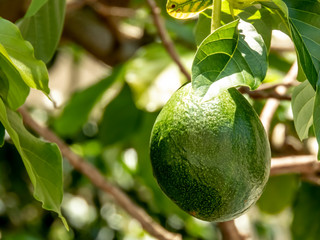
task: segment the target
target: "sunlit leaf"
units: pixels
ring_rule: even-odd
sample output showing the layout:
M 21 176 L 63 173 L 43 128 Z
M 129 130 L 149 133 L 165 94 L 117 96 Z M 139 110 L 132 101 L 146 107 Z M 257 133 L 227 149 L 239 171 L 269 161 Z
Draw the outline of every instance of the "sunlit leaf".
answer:
M 61 213 L 60 206 L 62 201 L 63 193 L 62 159 L 60 152 L 57 146 L 54 144 L 42 141 L 29 133 L 25 128 L 20 117 L 17 113 L 6 107 L 2 100 L 0 98 L 0 120 L 3 125 L 10 136 L 22 159 L 27 171 L 34 188 L 34 197 L 43 203 L 43 208 L 49 210 L 55 211 L 59 216 L 67 227 L 66 222 Z
M 73 95 L 68 103 L 65 107 L 60 117 L 56 119 L 54 125 L 56 130 L 60 135 L 65 136 L 71 136 L 78 132 L 87 121 L 92 110 L 96 104 L 102 97 L 105 92 L 111 85 L 117 81 L 121 81 L 123 78 L 124 71 L 122 67 L 114 69 L 111 75 L 102 80 L 86 89 Z
M 247 22 L 252 24 L 256 30 L 261 36 L 262 37 L 267 48 L 268 49 L 270 48 L 272 32 L 273 28 L 273 18 L 272 13 L 265 8 L 258 8 L 254 6 L 245 9 L 240 13 L 238 15 L 241 19 Z
M 295 128 L 298 135 L 301 141 L 302 140 L 308 138 L 308 134 L 309 130 L 313 123 L 313 112 L 315 96 L 315 92 L 314 90 L 308 81 L 304 81 L 304 82 L 299 85 L 300 86 L 295 87 L 294 91 L 292 95 L 292 108 L 294 119 Z
M 31 42 L 35 50 L 35 54 L 37 58 L 42 60 L 46 63 L 50 61 L 58 45 L 62 31 L 63 27 L 65 14 L 66 0 L 47 0 L 46 3 L 38 0 L 36 5 L 27 14 L 18 24 L 22 34 L 25 39 Z
M 266 75 L 267 67 L 267 51 L 263 39 L 256 31 L 252 24 L 242 21 L 237 20 L 219 28 L 203 41 L 198 50 L 195 56 L 192 68 L 192 79 L 193 87 L 198 90 L 200 94 L 205 95 L 203 100 L 208 100 L 230 87 L 245 86 L 255 89 L 260 85 Z
M 177 66 L 172 60 L 164 48 L 162 44 L 154 43 L 155 44 L 150 44 L 139 49 L 134 57 L 127 63 L 126 79 L 133 93 L 136 105 L 141 109 L 144 109 L 148 111 L 155 111 L 161 108 L 176 90 L 185 82 L 185 78 Z M 194 54 L 194 52 L 187 49 L 178 47 L 177 49 L 182 62 L 186 67 L 191 65 Z

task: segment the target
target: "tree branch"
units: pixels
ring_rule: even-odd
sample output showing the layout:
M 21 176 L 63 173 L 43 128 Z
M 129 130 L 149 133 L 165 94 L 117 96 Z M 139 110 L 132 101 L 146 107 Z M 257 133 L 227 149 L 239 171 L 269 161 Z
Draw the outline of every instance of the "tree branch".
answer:
M 269 92 L 261 89 L 262 90 L 258 89 L 254 91 L 249 91 L 251 90 L 247 87 L 243 87 L 239 88 L 239 90 L 241 93 L 245 93 L 249 95 L 251 98 L 256 99 L 267 99 L 271 98 L 279 100 L 291 100 L 291 96 L 290 96 L 286 94 L 280 94 L 274 91 Z
M 270 125 L 272 119 L 274 114 L 280 103 L 281 102 L 277 99 L 268 99 L 260 115 L 260 119 L 266 131 L 267 135 L 269 135 Z M 295 81 L 297 76 L 298 68 L 297 62 L 295 62 L 291 67 L 289 71 L 283 80 L 283 83 L 287 85 Z M 275 88 L 275 92 L 280 95 L 284 95 L 287 91 L 287 87 L 283 86 L 278 86 Z
M 106 181 L 104 177 L 94 166 L 87 162 L 79 156 L 72 152 L 68 145 L 63 142 L 56 134 L 49 129 L 40 125 L 32 119 L 32 118 L 24 108 L 20 108 L 19 111 L 23 118 L 25 125 L 29 127 L 39 135 L 48 141 L 56 143 L 60 149 L 62 154 L 69 162 L 74 168 L 85 176 L 97 187 L 103 191 L 111 195 L 114 199 L 117 204 L 125 210 L 127 211 L 127 213 L 140 222 L 143 228 L 151 235 L 161 240 L 180 240 L 182 239 L 180 235 L 169 232 L 160 225 L 153 220 L 144 210 L 131 201 L 129 197 L 121 190 L 115 186 Z
M 168 53 L 179 68 L 182 73 L 184 74 L 188 81 L 191 81 L 191 77 L 189 73 L 185 68 L 181 61 L 180 60 L 179 56 L 167 32 L 162 19 L 160 15 L 160 10 L 157 6 L 154 0 L 147 0 L 148 5 L 150 6 L 155 26 L 157 27 L 159 35 L 162 41 L 162 42 Z
M 270 175 L 272 176 L 285 174 L 294 173 L 306 175 L 312 175 L 320 171 L 320 162 L 316 160 L 316 157 L 312 155 L 302 155 L 300 156 L 290 156 L 278 158 L 273 158 L 271 162 L 271 168 Z

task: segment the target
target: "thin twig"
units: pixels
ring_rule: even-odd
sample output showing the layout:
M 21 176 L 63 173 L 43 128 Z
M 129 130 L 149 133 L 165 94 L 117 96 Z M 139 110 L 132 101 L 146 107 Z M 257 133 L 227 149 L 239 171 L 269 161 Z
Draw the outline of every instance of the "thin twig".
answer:
M 260 115 L 260 119 L 267 133 L 268 135 L 269 133 L 271 121 L 280 103 L 281 102 L 277 99 L 272 98 L 274 99 L 268 99 Z M 283 83 L 285 84 L 289 84 L 295 81 L 297 76 L 298 69 L 297 62 L 295 62 L 291 67 L 289 71 L 285 77 L 284 76 Z M 283 95 L 287 92 L 287 87 L 283 86 L 279 86 L 275 88 L 275 92 L 279 94 L 279 95 Z
M 151 235 L 161 240 L 180 240 L 182 239 L 180 235 L 169 232 L 160 225 L 153 220 L 144 210 L 131 201 L 129 197 L 121 190 L 115 186 L 106 181 L 103 175 L 92 165 L 77 155 L 70 149 L 68 145 L 63 142 L 56 134 L 49 129 L 40 125 L 32 119 L 32 118 L 24 108 L 20 108 L 19 111 L 23 117 L 24 124 L 29 127 L 39 135 L 45 139 L 49 141 L 57 144 L 62 154 L 69 162 L 74 168 L 85 176 L 97 187 L 112 196 L 117 204 L 127 211 L 127 213 L 140 222 L 143 228 Z
M 179 68 L 182 73 L 184 74 L 188 81 L 191 81 L 191 76 L 182 63 L 176 50 L 164 26 L 163 20 L 160 15 L 160 10 L 156 4 L 154 0 L 147 0 L 147 2 L 150 7 L 155 25 L 157 29 L 162 42 L 168 53 Z

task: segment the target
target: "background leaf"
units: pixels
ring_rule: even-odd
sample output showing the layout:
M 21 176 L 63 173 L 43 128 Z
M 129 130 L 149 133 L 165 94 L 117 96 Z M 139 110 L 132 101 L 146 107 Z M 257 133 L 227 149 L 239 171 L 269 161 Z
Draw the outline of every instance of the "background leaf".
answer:
M 1 33 L 0 43 L 3 48 L 0 48 L 0 52 L 1 56 L 7 63 L 1 63 L 2 70 L 7 76 L 10 81 L 17 81 L 18 74 L 12 75 L 15 73 L 9 74 L 5 68 L 9 65 L 13 65 L 9 68 L 14 68 L 18 73 L 23 81 L 30 87 L 41 90 L 46 94 L 49 94 L 50 91 L 48 87 L 48 76 L 47 69 L 45 65 L 42 61 L 38 60 L 34 57 L 34 51 L 31 45 L 26 41 L 22 37 L 20 33 L 18 28 L 12 23 L 4 19 L 0 18 L 0 35 Z
M 320 234 L 320 227 L 319 222 L 320 210 L 319 206 L 320 192 L 320 186 L 312 185 L 308 183 L 302 183 L 300 188 L 298 194 L 296 201 L 293 208 L 293 221 L 291 226 L 292 238 L 294 240 L 314 240 L 319 238 Z
M 276 214 L 280 212 L 286 208 L 286 207 L 291 206 L 297 191 L 299 184 L 299 178 L 295 175 L 284 175 L 280 176 L 274 176 L 269 179 L 265 189 L 261 197 L 258 201 L 257 204 L 260 210 L 272 214 Z
M 305 81 L 296 87 L 295 86 L 292 96 L 292 108 L 294 119 L 295 128 L 298 135 L 301 141 L 304 139 L 308 138 L 308 136 L 309 130 L 313 123 L 313 113 L 315 97 L 315 92 L 314 90 L 308 81 Z
M 5 106 L 5 105 L 0 98 L 0 121 L 6 129 L 18 151 L 19 152 L 25 166 L 34 188 L 34 197 L 43 203 L 43 208 L 57 212 L 59 216 L 67 227 L 66 222 L 62 216 L 60 208 L 60 205 L 62 201 L 63 193 L 62 164 L 62 158 L 59 149 L 55 144 L 44 142 L 30 134 L 24 127 L 22 120 L 18 114 Z
M 35 54 L 37 58 L 42 60 L 46 63 L 48 63 L 52 57 L 56 49 L 59 42 L 63 27 L 65 14 L 66 0 L 47 0 L 46 4 L 40 3 L 43 4 L 40 9 L 38 4 L 37 6 L 38 10 L 36 13 L 32 10 L 33 14 L 29 14 L 21 20 L 18 24 L 22 34 L 25 39 L 31 42 L 35 50 Z
M 104 145 L 108 145 L 116 143 L 120 140 L 124 140 L 124 138 L 128 138 L 131 134 L 137 130 L 140 123 L 141 115 L 141 111 L 137 109 L 133 100 L 132 93 L 129 86 L 125 84 L 118 96 L 111 101 L 106 107 L 104 112 L 103 117 L 100 123 L 100 137 L 101 141 Z M 116 126 L 122 126 L 120 128 Z
M 60 117 L 55 120 L 54 125 L 56 131 L 62 136 L 71 136 L 78 132 L 88 119 L 90 114 L 96 103 L 100 100 L 107 89 L 114 83 L 123 79 L 124 75 L 124 71 L 122 67 L 114 69 L 111 75 L 102 80 L 88 88 L 80 92 L 75 93 L 65 107 Z
M 256 89 L 261 83 L 266 75 L 267 67 L 267 51 L 263 39 L 256 31 L 252 24 L 236 20 L 219 28 L 203 41 L 198 50 L 195 56 L 192 68 L 192 82 L 195 89 L 199 90 L 201 94 L 205 95 L 204 100 L 210 99 L 220 92 L 231 87 L 244 86 L 248 86 L 252 89 Z

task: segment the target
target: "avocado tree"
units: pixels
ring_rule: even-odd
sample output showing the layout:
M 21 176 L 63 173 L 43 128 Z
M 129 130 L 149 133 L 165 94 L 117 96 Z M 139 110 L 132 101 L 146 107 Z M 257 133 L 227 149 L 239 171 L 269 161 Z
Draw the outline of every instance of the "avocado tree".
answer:
M 80 0 L 76 1 L 56 0 L 5 0 L 0 3 L 0 239 L 151 239 L 244 239 L 249 236 L 255 239 L 317 239 L 320 231 L 317 221 L 320 210 L 317 203 L 320 196 L 318 152 L 320 137 L 319 87 L 320 57 L 320 2 L 316 0 L 225 0 L 172 0 L 162 1 L 146 0 Z

